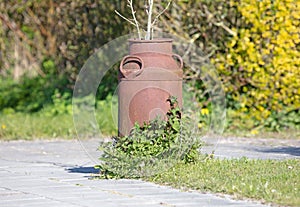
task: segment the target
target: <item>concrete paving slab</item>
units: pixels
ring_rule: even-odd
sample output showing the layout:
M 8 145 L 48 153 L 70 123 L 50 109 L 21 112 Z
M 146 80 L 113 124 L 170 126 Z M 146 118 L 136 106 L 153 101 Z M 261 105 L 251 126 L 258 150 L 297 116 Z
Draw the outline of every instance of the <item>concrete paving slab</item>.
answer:
M 237 158 L 246 157 L 252 159 L 300 159 L 300 139 L 295 139 L 291 140 L 287 139 L 279 140 L 281 139 L 264 138 L 266 139 L 244 138 L 221 138 L 212 138 L 206 139 L 208 145 L 203 147 L 201 150 L 202 153 L 210 153 L 214 152 L 215 157 L 222 158 Z
M 97 172 L 93 167 L 95 163 L 76 140 L 60 140 L 44 141 L 39 140 L 35 141 L 22 141 L 0 142 L 0 207 L 26 206 L 30 207 L 41 206 L 46 207 L 50 206 L 75 207 L 87 207 L 102 206 L 107 207 L 114 206 L 182 206 L 186 207 L 191 206 L 209 206 L 213 207 L 232 206 L 263 207 L 267 206 L 251 201 L 238 201 L 230 199 L 230 197 L 222 197 L 211 194 L 205 194 L 197 192 L 184 192 L 172 188 L 138 180 L 91 180 L 90 175 Z M 218 141 L 218 146 L 208 145 L 203 148 L 203 152 L 211 153 L 214 150 L 217 157 L 226 158 L 239 157 L 246 156 L 251 158 L 268 159 L 300 159 L 300 145 L 299 141 L 295 141 L 291 144 L 285 143 L 280 145 L 272 144 L 268 144 L 267 141 L 259 141 L 250 143 L 246 140 L 230 139 Z M 86 140 L 84 146 L 88 146 L 92 147 L 86 151 L 97 149 L 98 140 Z

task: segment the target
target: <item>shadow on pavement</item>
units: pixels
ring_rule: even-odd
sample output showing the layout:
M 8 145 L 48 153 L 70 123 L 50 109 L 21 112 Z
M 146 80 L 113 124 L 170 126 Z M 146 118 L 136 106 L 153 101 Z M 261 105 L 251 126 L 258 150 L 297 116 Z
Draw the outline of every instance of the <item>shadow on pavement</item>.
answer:
M 294 156 L 299 156 L 300 158 L 300 147 L 294 147 L 288 146 L 290 147 L 281 147 L 265 149 L 258 149 L 255 151 L 266 153 L 273 153 L 282 154 L 286 154 Z
M 94 174 L 99 173 L 99 170 L 94 168 L 95 167 L 77 167 L 73 168 L 69 168 L 66 170 L 70 173 L 81 173 Z

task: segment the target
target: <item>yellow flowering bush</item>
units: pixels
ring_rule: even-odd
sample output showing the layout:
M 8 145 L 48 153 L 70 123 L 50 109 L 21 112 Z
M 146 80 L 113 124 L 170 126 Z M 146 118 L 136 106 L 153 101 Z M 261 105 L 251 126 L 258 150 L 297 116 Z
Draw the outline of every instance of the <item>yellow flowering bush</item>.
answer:
M 276 0 L 272 1 L 264 0 L 241 0 L 239 1 L 231 1 L 231 6 L 236 7 L 242 15 L 242 20 L 247 24 L 239 28 L 230 28 L 236 33 L 227 44 L 226 54 L 219 53 L 213 61 L 223 78 L 229 106 L 229 117 L 241 118 L 241 127 L 246 127 L 255 131 L 261 127 L 265 126 L 275 130 L 292 127 L 292 128 L 299 127 L 300 123 L 300 14 L 300 0 Z

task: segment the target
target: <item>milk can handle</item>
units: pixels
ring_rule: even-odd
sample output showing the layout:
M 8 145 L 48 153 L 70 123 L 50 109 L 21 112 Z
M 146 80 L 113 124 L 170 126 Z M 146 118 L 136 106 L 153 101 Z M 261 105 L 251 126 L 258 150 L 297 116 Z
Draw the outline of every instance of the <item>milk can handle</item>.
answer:
M 183 60 L 181 56 L 177 54 L 172 54 L 172 57 L 175 57 L 179 60 L 180 64 L 180 69 L 184 68 L 183 67 Z
M 140 75 L 142 72 L 144 67 L 144 63 L 142 59 L 138 56 L 129 55 L 125 56 L 122 60 L 120 64 L 120 71 L 125 78 L 129 78 L 127 77 L 132 73 L 136 74 L 134 75 L 136 76 Z M 139 63 L 139 69 L 137 70 L 127 70 L 123 68 L 123 65 L 129 62 L 129 61 L 133 61 Z

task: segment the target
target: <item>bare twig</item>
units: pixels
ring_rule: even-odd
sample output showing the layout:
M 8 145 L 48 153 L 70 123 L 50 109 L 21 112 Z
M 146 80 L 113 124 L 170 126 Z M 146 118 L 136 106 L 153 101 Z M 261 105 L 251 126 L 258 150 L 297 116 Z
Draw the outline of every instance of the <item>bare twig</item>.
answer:
M 222 22 L 217 22 L 219 23 L 213 22 L 214 25 L 220 27 L 221 27 L 226 31 L 233 36 L 236 36 L 237 35 L 236 32 L 232 30 L 228 27 Z
M 137 21 L 135 13 L 136 13 L 136 12 L 133 7 L 133 0 L 127 0 L 128 5 L 131 9 L 131 13 L 132 13 L 133 20 L 131 20 L 127 18 L 121 14 L 116 10 L 115 11 L 116 14 L 122 18 L 127 21 L 131 24 L 135 26 L 137 29 L 138 34 L 138 38 L 141 39 L 141 35 L 138 21 Z
M 151 25 L 151 29 L 152 37 L 153 37 L 154 26 L 159 17 L 167 10 L 170 5 L 172 1 L 173 0 L 170 0 L 167 5 L 166 8 L 161 11 L 154 19 Z
M 226 31 L 233 36 L 236 36 L 237 35 L 236 32 L 235 32 L 228 27 L 222 22 L 218 22 L 214 21 L 215 17 L 214 14 L 211 13 L 205 5 L 204 7 L 205 13 L 207 16 L 208 20 L 214 24 L 214 25 L 222 28 Z
M 133 0 L 128 0 L 128 3 L 131 9 L 132 14 L 133 18 L 134 21 L 137 29 L 139 39 L 141 39 L 141 35 L 139 27 L 139 24 L 136 18 L 135 12 L 136 14 L 136 12 L 133 7 Z
M 170 5 L 172 1 L 173 0 L 170 0 L 165 8 L 165 9 L 162 10 L 154 19 L 152 23 L 152 27 L 153 26 L 161 15 L 167 10 Z
M 189 54 L 190 51 L 195 41 L 200 37 L 200 33 L 197 33 L 197 35 L 196 33 L 192 39 L 190 39 L 190 43 L 188 47 L 188 48 L 185 53 L 182 57 L 184 57 L 188 54 Z
M 146 13 L 148 17 L 147 22 L 147 27 L 145 39 L 147 40 L 151 40 L 153 37 L 153 32 L 155 24 L 159 18 L 169 7 L 172 1 L 173 0 L 168 0 L 168 3 L 166 7 L 155 17 L 153 21 L 152 20 L 153 8 L 154 4 L 154 0 L 145 0 L 149 3 L 146 3 L 145 7 L 146 9 Z M 134 18 L 130 19 L 129 19 L 124 16 L 121 14 L 116 10 L 115 9 L 115 13 L 128 22 L 133 25 L 136 26 L 138 34 L 139 39 L 141 39 L 141 32 L 139 27 L 140 25 L 136 18 L 136 12 L 134 9 L 133 4 L 133 0 L 127 0 L 127 6 L 131 8 L 132 17 Z
M 115 13 L 122 18 L 127 21 L 131 24 L 133 24 L 135 26 L 137 25 L 132 21 L 121 14 L 116 10 L 115 9 Z
M 149 8 L 148 13 L 147 11 L 148 17 L 147 29 L 146 38 L 144 39 L 149 40 L 150 40 L 152 35 L 151 34 L 152 22 L 152 18 L 153 4 L 153 0 L 148 0 Z

